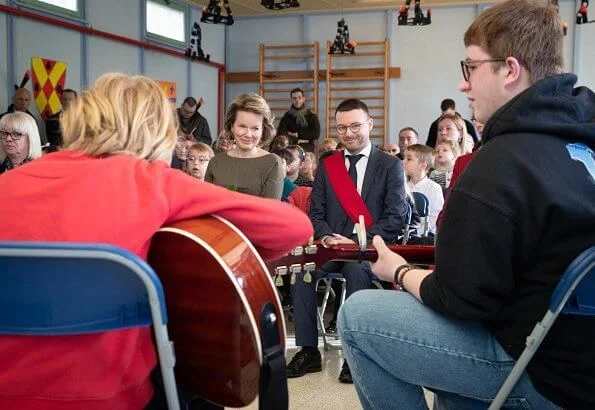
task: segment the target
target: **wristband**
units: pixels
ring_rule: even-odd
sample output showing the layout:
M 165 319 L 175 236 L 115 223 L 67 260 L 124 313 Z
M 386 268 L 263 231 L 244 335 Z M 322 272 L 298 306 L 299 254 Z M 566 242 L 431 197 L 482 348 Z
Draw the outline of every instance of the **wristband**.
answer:
M 416 268 L 415 267 L 415 266 L 409 264 L 405 264 L 398 267 L 395 273 L 395 277 L 394 277 L 396 285 L 399 287 L 404 290 L 404 286 L 403 281 L 406 274 L 410 271 Z

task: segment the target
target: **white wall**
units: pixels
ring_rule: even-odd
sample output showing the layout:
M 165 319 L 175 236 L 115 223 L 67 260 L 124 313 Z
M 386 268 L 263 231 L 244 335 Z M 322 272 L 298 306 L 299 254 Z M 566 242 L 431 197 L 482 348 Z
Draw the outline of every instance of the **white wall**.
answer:
M 308 15 L 296 15 L 265 18 L 238 18 L 233 26 L 228 29 L 227 46 L 227 72 L 258 71 L 258 44 L 263 43 L 269 45 L 320 42 L 320 69 L 326 68 L 326 41 L 334 39 L 336 32 L 336 22 L 343 16 L 349 25 L 351 38 L 357 41 L 390 39 L 390 66 L 401 68 L 401 78 L 390 80 L 389 118 L 388 141 L 396 141 L 398 130 L 406 126 L 412 126 L 419 131 L 421 140 L 425 141 L 430 124 L 440 113 L 440 101 L 445 98 L 454 98 L 459 113 L 470 119 L 471 114 L 464 94 L 457 90 L 461 77 L 459 61 L 464 58 L 463 34 L 475 18 L 486 6 L 463 6 L 433 8 L 432 24 L 424 27 L 397 26 L 395 10 L 362 12 L 358 13 L 331 13 Z M 564 40 L 564 55 L 565 71 L 578 73 L 580 84 L 595 88 L 595 23 L 575 27 L 576 2 L 568 0 L 560 0 L 560 16 L 568 22 L 568 33 Z M 226 103 L 242 92 L 258 92 L 258 83 L 227 84 Z M 321 81 L 319 115 L 323 129 L 325 129 L 325 83 Z M 374 64 L 371 60 L 345 59 L 354 68 L 358 61 L 363 65 L 370 66 Z M 285 63 L 282 69 L 290 69 Z
M 206 105 L 201 108 L 201 113 L 208 119 L 212 134 L 217 134 L 217 122 L 218 68 L 213 66 L 190 61 L 186 59 L 143 49 L 136 46 L 88 35 L 25 18 L 13 17 L 14 29 L 11 36 L 7 29 L 8 14 L 0 13 L 0 90 L 7 91 L 0 94 L 0 112 L 4 111 L 12 99 L 12 88 L 15 81 L 19 82 L 25 71 L 30 68 L 32 55 L 64 61 L 68 64 L 66 86 L 78 90 L 93 83 L 98 77 L 107 72 L 116 71 L 132 74 L 144 74 L 156 79 L 177 82 L 178 104 L 189 94 L 206 99 Z M 87 24 L 98 30 L 136 40 L 144 41 L 143 18 L 144 0 L 84 0 Z M 221 25 L 200 24 L 203 30 L 203 46 L 211 55 L 211 61 L 225 65 L 225 28 Z M 190 23 L 200 20 L 201 10 L 190 7 Z M 11 46 L 14 51 L 13 59 L 9 58 L 7 50 Z M 14 69 L 13 79 L 8 71 L 9 63 Z M 9 0 L 0 0 L 0 4 L 13 5 Z M 38 116 L 37 110 L 32 104 L 31 111 Z M 40 15 L 44 11 L 34 11 Z

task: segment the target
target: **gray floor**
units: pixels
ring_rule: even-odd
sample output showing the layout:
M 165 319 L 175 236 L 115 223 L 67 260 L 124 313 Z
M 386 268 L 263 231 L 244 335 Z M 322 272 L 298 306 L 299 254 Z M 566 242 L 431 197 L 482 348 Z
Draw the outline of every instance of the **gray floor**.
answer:
M 362 409 L 353 385 L 340 383 L 337 378 L 343 362 L 343 355 L 341 350 L 332 350 L 324 352 L 322 338 L 319 338 L 319 348 L 322 354 L 323 368 L 322 372 L 308 374 L 299 378 L 288 379 L 289 399 L 289 410 L 314 409 Z M 287 335 L 287 363 L 299 349 L 295 347 L 293 323 L 287 320 L 286 315 Z M 249 406 L 242 408 L 253 410 L 259 409 L 257 400 Z M 431 393 L 426 391 L 426 399 L 431 407 L 433 398 Z

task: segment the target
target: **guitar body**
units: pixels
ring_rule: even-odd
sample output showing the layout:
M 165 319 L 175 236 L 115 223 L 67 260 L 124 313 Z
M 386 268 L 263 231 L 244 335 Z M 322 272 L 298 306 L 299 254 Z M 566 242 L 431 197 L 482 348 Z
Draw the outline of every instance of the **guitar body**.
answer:
M 175 373 L 178 384 L 207 400 L 222 406 L 239 407 L 249 405 L 258 395 L 260 369 L 263 355 L 261 340 L 261 308 L 267 302 L 272 302 L 277 312 L 277 323 L 283 350 L 285 339 L 285 326 L 280 302 L 271 278 L 261 258 L 247 239 L 237 228 L 227 221 L 216 216 L 205 216 L 196 219 L 181 221 L 161 229 L 153 236 L 148 261 L 159 277 L 164 287 L 169 321 L 168 328 L 173 341 L 176 355 Z

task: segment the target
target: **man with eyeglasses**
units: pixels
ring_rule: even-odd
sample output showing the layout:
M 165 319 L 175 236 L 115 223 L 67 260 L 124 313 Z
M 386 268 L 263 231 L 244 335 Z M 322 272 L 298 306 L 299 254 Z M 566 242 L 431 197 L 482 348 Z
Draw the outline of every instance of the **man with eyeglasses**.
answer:
M 405 201 L 405 194 L 402 161 L 374 147 L 370 141 L 370 133 L 373 127 L 373 122 L 365 103 L 356 99 L 348 99 L 339 104 L 335 111 L 337 136 L 346 148 L 331 154 L 321 161 L 316 173 L 311 196 L 310 217 L 315 230 L 315 239 L 320 240 L 324 246 L 339 244 L 354 244 L 357 240 L 354 222 L 358 220 L 359 215 L 364 215 L 368 241 L 375 235 L 379 235 L 389 242 L 395 242 L 404 225 L 408 207 Z M 373 276 L 368 263 L 346 262 L 329 262 L 315 272 L 297 274 L 292 289 L 296 344 L 302 347 L 287 366 L 287 377 L 299 377 L 309 373 L 321 371 L 321 357 L 318 347 L 318 334 L 316 317 L 317 301 L 315 287 L 317 280 L 331 273 L 341 273 L 346 281 L 346 297 L 350 297 L 354 292 L 370 288 Z M 342 382 L 352 383 L 349 366 L 345 361 L 338 379 Z
M 466 52 L 459 89 L 466 94 L 476 119 L 485 124 L 481 146 L 451 189 L 436 242 L 435 269 L 427 270 L 409 265 L 403 257 L 390 251 L 377 236 L 373 241 L 380 255 L 371 270 L 382 279 L 393 279 L 406 292 L 360 291 L 347 301 L 340 312 L 338 323 L 346 359 L 353 364 L 353 377 L 363 408 L 427 409 L 422 386 L 435 392 L 434 408 L 469 409 L 487 408 L 525 347 L 526 338 L 543 316 L 557 284 L 571 261 L 595 242 L 595 93 L 585 87 L 575 88 L 576 75 L 563 72 L 563 32 L 559 14 L 553 3 L 528 0 L 512 0 L 494 5 L 481 13 L 464 34 Z M 560 315 L 513 389 L 502 408 L 565 409 L 595 409 L 595 319 L 588 316 Z
M 300 144 L 306 151 L 314 152 L 314 141 L 317 141 L 320 135 L 320 124 L 317 115 L 307 108 L 305 104 L 306 100 L 304 92 L 301 88 L 295 88 L 290 91 L 291 103 L 291 107 L 282 117 L 278 128 L 277 135 L 287 135 L 290 139 L 290 143 L 294 145 Z
M 176 110 L 178 117 L 179 129 L 179 133 L 193 137 L 198 142 L 204 143 L 210 146 L 212 143 L 212 138 L 207 120 L 197 111 L 201 104 L 193 97 L 187 97 L 184 100 L 180 108 Z

